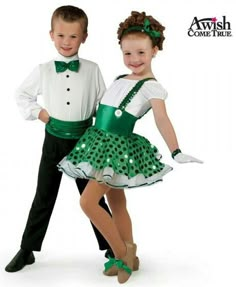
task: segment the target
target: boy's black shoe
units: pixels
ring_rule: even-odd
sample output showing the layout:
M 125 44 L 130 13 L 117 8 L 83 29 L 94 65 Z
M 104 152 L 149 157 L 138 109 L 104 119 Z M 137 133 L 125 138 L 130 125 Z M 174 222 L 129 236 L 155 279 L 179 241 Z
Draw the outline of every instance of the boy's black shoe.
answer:
M 10 272 L 16 272 L 20 270 L 26 266 L 24 265 L 29 265 L 34 263 L 35 262 L 35 258 L 33 253 L 32 251 L 28 251 L 21 249 L 20 249 L 18 253 L 15 256 L 5 268 L 5 271 Z

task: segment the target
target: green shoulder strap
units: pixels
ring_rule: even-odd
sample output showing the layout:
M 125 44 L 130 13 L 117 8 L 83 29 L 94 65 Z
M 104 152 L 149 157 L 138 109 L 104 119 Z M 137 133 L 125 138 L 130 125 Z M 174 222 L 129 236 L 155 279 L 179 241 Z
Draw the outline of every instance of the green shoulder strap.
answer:
M 122 101 L 119 106 L 118 109 L 123 110 L 121 111 L 125 110 L 126 106 L 127 106 L 138 91 L 146 81 L 151 80 L 157 80 L 154 78 L 144 78 L 146 79 L 139 80 L 126 96 Z

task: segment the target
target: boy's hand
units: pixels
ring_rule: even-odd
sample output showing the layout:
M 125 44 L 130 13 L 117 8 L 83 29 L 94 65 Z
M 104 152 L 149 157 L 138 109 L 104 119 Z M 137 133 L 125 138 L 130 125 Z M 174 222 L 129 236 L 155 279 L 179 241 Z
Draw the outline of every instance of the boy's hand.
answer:
M 49 121 L 50 117 L 48 113 L 45 109 L 42 109 L 39 114 L 38 119 L 47 124 Z
M 196 158 L 189 155 L 184 154 L 181 152 L 179 153 L 174 156 L 174 160 L 179 163 L 187 163 L 191 162 L 202 163 L 204 162 Z

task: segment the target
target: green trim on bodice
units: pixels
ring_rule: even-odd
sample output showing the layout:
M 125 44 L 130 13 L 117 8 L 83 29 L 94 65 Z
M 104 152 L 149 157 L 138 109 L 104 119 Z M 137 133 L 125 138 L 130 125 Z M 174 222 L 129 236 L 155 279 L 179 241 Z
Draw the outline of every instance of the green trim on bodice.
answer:
M 102 130 L 125 136 L 129 136 L 133 131 L 136 122 L 138 118 L 131 114 L 125 111 L 126 106 L 130 103 L 133 98 L 137 93 L 144 83 L 144 82 L 154 78 L 144 78 L 146 79 L 139 80 L 122 101 L 118 107 L 118 108 L 111 106 L 100 104 L 97 112 L 96 117 L 95 127 Z M 124 75 L 118 78 L 126 76 Z
M 114 107 L 101 104 L 100 104 L 97 112 L 96 117 L 95 127 L 102 130 L 113 133 L 125 136 L 127 136 L 131 134 L 135 125 L 137 118 L 131 114 L 125 111 L 121 111 Z

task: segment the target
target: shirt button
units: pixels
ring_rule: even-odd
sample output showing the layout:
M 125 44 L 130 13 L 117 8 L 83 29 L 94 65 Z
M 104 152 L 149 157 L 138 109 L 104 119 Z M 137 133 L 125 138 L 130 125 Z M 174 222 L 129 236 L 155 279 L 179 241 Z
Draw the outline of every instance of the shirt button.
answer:
M 70 105 L 70 102 L 67 102 L 67 105 Z
M 70 88 L 67 88 L 67 91 L 70 91 Z
M 66 75 L 67 78 L 69 78 L 69 75 Z

